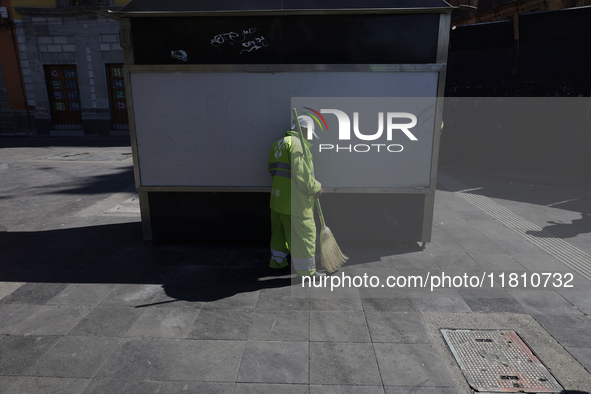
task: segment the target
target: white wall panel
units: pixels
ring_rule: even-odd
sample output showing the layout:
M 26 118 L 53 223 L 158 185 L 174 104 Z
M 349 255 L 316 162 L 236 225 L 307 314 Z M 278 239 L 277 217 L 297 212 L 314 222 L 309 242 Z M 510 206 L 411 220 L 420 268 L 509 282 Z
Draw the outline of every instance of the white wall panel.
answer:
M 206 73 L 196 72 L 131 72 L 130 75 L 141 186 L 228 186 L 263 187 L 270 186 L 272 180 L 266 169 L 269 150 L 272 143 L 283 136 L 290 126 L 292 98 L 363 97 L 422 97 L 418 108 L 424 108 L 417 127 L 419 143 L 413 145 L 406 140 L 404 153 L 354 158 L 360 163 L 351 164 L 346 172 L 342 171 L 342 165 L 326 156 L 314 153 L 317 175 L 325 187 L 428 187 L 438 73 L 434 72 L 289 72 L 269 73 L 235 72 Z M 328 143 L 330 137 L 319 141 Z M 364 141 L 350 141 L 354 144 Z

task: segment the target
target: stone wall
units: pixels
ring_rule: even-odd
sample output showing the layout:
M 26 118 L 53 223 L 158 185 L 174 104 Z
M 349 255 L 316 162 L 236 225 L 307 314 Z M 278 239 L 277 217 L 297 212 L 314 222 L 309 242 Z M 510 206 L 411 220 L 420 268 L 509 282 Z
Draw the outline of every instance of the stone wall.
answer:
M 119 44 L 119 22 L 96 14 L 92 11 L 27 8 L 19 8 L 18 11 L 24 15 L 21 20 L 15 20 L 17 36 L 26 91 L 29 106 L 34 107 L 35 134 L 102 135 L 111 135 L 111 120 L 106 69 L 106 63 L 123 63 L 123 51 Z M 53 129 L 47 88 L 44 71 L 44 65 L 67 65 L 76 65 L 80 90 L 83 126 L 83 130 L 71 130 L 59 132 Z

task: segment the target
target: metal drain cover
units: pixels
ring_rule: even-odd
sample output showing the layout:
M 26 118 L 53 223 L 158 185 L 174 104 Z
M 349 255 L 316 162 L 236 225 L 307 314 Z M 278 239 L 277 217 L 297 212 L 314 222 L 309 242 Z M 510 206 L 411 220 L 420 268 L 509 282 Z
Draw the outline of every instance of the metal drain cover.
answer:
M 488 392 L 562 393 L 562 388 L 551 374 L 529 348 L 514 331 L 498 330 L 458 330 L 442 329 L 441 331 L 445 339 L 468 382 L 474 390 Z

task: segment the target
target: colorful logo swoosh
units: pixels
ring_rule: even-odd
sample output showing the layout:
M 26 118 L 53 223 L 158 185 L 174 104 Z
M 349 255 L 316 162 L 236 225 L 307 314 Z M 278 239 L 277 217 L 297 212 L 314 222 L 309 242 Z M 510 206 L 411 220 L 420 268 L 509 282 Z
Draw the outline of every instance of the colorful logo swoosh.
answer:
M 309 113 L 305 113 L 305 115 L 307 115 L 314 119 L 318 124 L 322 130 L 324 129 L 322 125 L 322 124 L 318 118 L 320 118 L 324 124 L 325 127 L 328 132 L 328 127 L 326 122 L 323 116 L 317 111 L 313 109 L 308 107 L 303 107 L 306 109 L 313 112 L 313 114 Z

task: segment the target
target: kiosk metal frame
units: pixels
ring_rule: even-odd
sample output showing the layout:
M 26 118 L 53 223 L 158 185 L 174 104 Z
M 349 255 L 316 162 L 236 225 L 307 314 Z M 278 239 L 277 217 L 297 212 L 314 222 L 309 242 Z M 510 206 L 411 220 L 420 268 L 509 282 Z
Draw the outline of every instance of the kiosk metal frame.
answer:
M 438 8 L 369 9 L 253 11 L 224 11 L 202 12 L 198 11 L 142 12 L 121 10 L 118 14 L 121 24 L 120 41 L 124 51 L 124 69 L 129 116 L 135 183 L 139 195 L 143 230 L 145 240 L 153 240 L 150 193 L 188 192 L 221 192 L 225 193 L 240 192 L 244 193 L 257 192 L 270 193 L 270 187 L 215 187 L 193 186 L 146 186 L 142 184 L 140 175 L 141 171 L 138 155 L 137 134 L 132 90 L 131 73 L 164 73 L 185 72 L 208 73 L 240 72 L 251 73 L 312 72 L 345 72 L 358 71 L 411 73 L 436 72 L 438 76 L 435 116 L 435 125 L 440 125 L 442 121 L 443 102 L 452 7 Z M 439 13 L 439 29 L 437 43 L 436 63 L 426 64 L 231 64 L 205 65 L 195 64 L 165 65 L 135 65 L 131 18 L 140 17 L 203 16 L 300 15 L 341 15 L 352 14 L 406 14 Z M 436 187 L 440 132 L 436 129 L 433 134 L 430 175 L 428 188 L 381 188 L 350 190 L 324 189 L 325 193 L 386 193 L 424 195 L 424 201 L 421 239 L 415 240 L 425 243 L 431 241 L 431 226 L 433 218 L 434 200 Z

